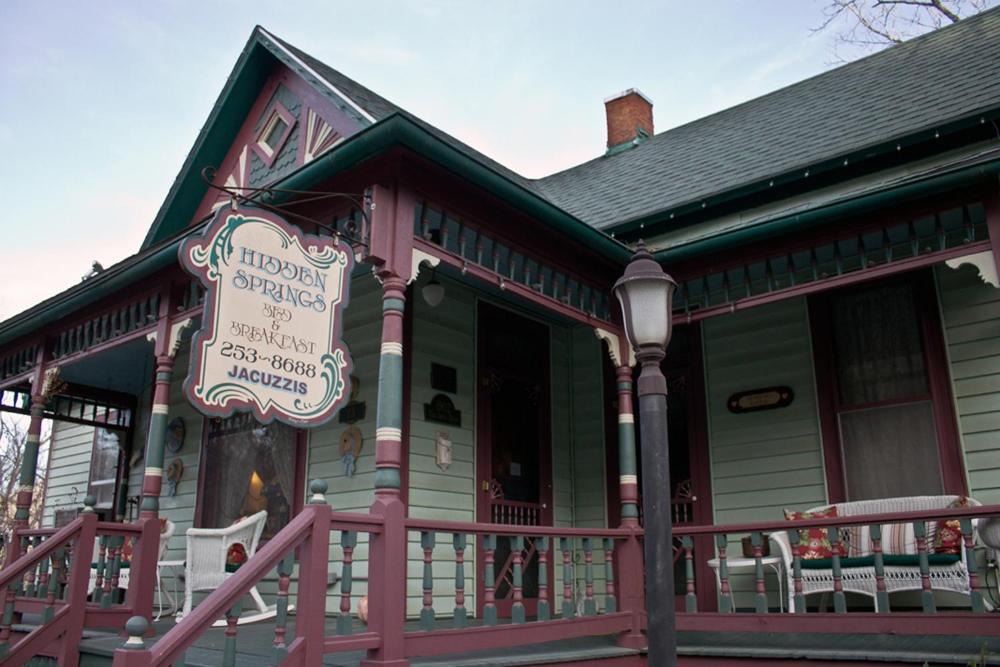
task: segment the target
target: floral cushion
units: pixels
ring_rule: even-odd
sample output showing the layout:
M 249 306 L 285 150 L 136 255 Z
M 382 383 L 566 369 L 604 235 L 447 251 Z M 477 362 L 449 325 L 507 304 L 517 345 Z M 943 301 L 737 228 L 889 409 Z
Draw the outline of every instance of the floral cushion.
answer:
M 225 567 L 225 572 L 235 572 L 248 558 L 245 547 L 240 543 L 234 543 L 228 548 Z
M 829 539 L 827 528 L 820 528 L 816 527 L 799 530 L 800 540 L 800 557 L 804 560 L 809 560 L 831 558 L 833 554 L 833 547 Z M 785 519 L 791 521 L 796 521 L 836 517 L 838 516 L 836 505 L 810 512 L 798 512 L 785 510 Z M 837 545 L 837 555 L 846 557 L 846 551 L 842 542 Z
M 963 538 L 959 519 L 948 519 L 937 522 L 933 544 L 933 553 L 938 554 L 961 554 Z M 963 496 L 950 503 L 949 508 L 956 508 L 969 507 L 969 498 Z

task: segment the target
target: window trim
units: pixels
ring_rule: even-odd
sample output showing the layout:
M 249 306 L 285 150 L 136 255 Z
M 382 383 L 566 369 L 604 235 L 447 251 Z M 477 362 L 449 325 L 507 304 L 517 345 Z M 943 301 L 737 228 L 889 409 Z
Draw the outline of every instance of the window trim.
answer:
M 264 115 L 266 119 L 251 145 L 252 147 L 269 169 L 284 147 L 297 121 L 293 115 L 279 101 L 275 100 Z M 286 127 L 273 148 L 266 143 L 266 138 L 280 118 L 286 123 Z
M 832 299 L 836 296 L 869 289 L 874 286 L 902 283 L 912 286 L 923 347 L 929 395 L 924 400 L 931 400 L 944 494 L 967 495 L 968 489 L 958 431 L 951 382 L 939 309 L 933 266 L 875 281 L 867 281 L 846 287 L 812 294 L 807 299 L 825 475 L 829 503 L 846 501 L 846 481 L 844 477 L 843 453 L 838 418 L 841 412 L 870 408 L 874 405 L 840 407 L 832 332 Z M 907 398 L 906 403 L 922 400 L 916 397 Z
M 292 511 L 290 519 L 298 515 L 304 506 L 306 491 L 306 476 L 309 438 L 307 429 L 295 428 L 295 457 L 293 486 Z M 205 475 L 205 459 L 207 452 L 209 425 L 210 418 L 202 416 L 201 443 L 199 452 L 198 475 L 193 521 L 193 527 L 204 528 Z

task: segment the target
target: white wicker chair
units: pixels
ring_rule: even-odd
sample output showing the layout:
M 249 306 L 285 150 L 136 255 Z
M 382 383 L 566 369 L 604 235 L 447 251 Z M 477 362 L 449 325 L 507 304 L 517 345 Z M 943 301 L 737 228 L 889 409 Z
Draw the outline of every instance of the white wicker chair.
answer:
M 835 503 L 839 517 L 858 516 L 883 513 L 942 509 L 948 508 L 959 496 L 943 495 L 939 496 L 918 496 Z M 970 591 L 964 544 L 958 562 L 946 565 L 930 565 L 931 589 L 949 591 L 969 595 Z M 877 609 L 875 569 L 871 567 L 842 567 L 842 585 L 845 592 L 859 593 L 873 598 Z M 885 565 L 884 570 L 884 580 L 888 593 L 910 590 L 923 590 L 919 568 L 915 566 L 895 566 Z M 801 569 L 802 592 L 806 594 L 833 592 L 833 569 Z M 792 565 L 792 552 L 786 531 L 779 531 L 769 536 L 780 548 L 787 579 L 788 609 L 794 610 L 794 585 Z M 868 543 L 868 525 L 861 528 L 862 543 Z M 969 506 L 981 506 L 979 502 L 969 497 Z M 831 505 L 823 505 L 806 511 L 816 512 Z
M 235 544 L 242 544 L 249 559 L 256 552 L 267 518 L 267 511 L 261 511 L 229 527 L 217 529 L 207 529 L 191 528 L 186 531 L 187 545 L 185 568 L 185 596 L 182 612 L 176 617 L 178 621 L 190 613 L 193 603 L 193 594 L 198 591 L 208 591 L 217 589 L 230 575 L 226 570 L 226 559 L 229 548 Z M 273 613 L 264 602 L 255 585 L 249 592 L 260 613 L 251 618 L 256 620 Z M 247 622 L 252 619 L 241 619 Z

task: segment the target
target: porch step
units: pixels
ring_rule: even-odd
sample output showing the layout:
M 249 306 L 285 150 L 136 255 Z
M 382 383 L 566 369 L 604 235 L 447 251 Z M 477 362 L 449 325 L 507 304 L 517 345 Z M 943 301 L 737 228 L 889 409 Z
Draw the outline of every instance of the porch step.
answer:
M 831 661 L 932 665 L 982 665 L 984 653 L 988 664 L 996 664 L 1000 659 L 1000 637 L 955 636 L 951 635 L 905 635 L 790 633 L 732 632 L 679 632 L 678 637 L 678 655 L 696 658 L 714 658 L 718 660 L 746 658 L 773 661 L 794 661 L 806 664 L 810 661 Z

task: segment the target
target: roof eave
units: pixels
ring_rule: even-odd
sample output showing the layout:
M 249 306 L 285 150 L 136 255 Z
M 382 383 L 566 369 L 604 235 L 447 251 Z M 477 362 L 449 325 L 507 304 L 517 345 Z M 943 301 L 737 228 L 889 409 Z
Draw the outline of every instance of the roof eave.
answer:
M 1000 108 L 986 108 L 967 115 L 899 136 L 889 138 L 879 144 L 860 147 L 759 180 L 726 190 L 710 194 L 601 227 L 606 233 L 615 235 L 632 233 L 642 230 L 645 235 L 654 235 L 660 226 L 681 224 L 684 218 L 693 214 L 702 214 L 722 205 L 726 205 L 794 183 L 804 183 L 810 178 L 814 179 L 838 169 L 854 170 L 862 166 L 865 161 L 929 141 L 947 140 L 948 135 L 976 126 L 1000 120 Z M 844 178 L 848 178 L 846 170 Z
M 1000 157 L 969 166 L 955 169 L 907 183 L 785 216 L 776 217 L 748 227 L 744 227 L 691 242 L 662 249 L 654 253 L 655 260 L 665 264 L 675 263 L 710 253 L 764 240 L 793 230 L 798 231 L 838 219 L 884 207 L 913 198 L 925 197 L 952 189 L 993 182 L 995 187 L 997 177 L 1000 173 Z

